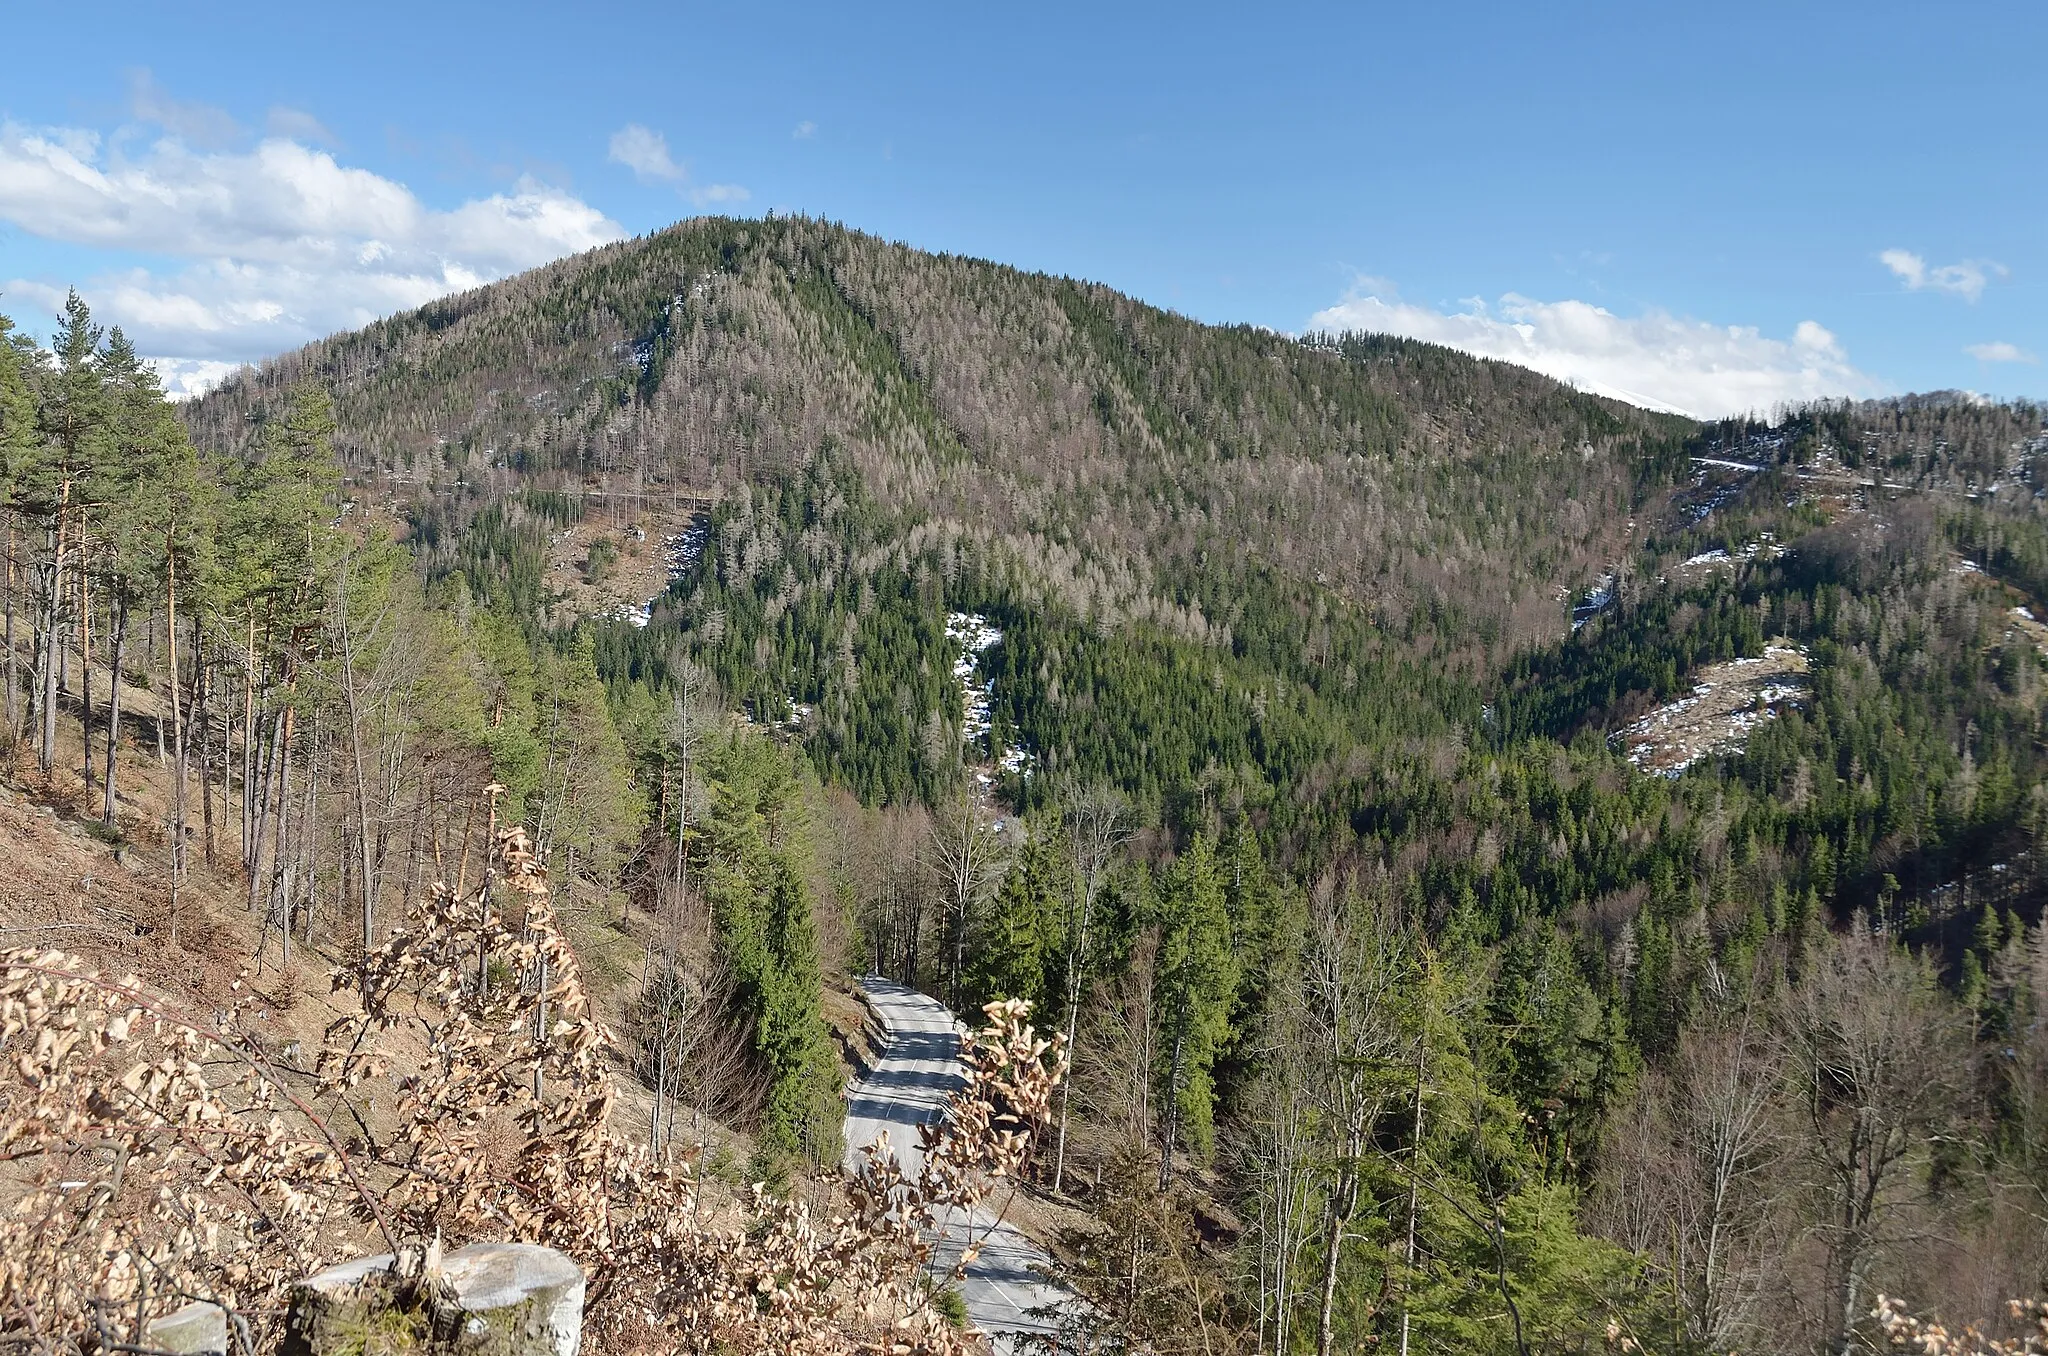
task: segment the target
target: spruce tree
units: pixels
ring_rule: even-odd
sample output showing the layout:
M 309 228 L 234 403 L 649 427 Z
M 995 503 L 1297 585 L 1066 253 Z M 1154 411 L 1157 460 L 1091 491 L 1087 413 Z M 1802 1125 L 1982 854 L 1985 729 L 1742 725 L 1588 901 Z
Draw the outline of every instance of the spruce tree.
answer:
M 1232 948 L 1228 901 L 1213 847 L 1206 835 L 1197 834 L 1188 847 L 1161 875 L 1156 892 L 1161 933 L 1157 1008 L 1164 1026 L 1161 1079 L 1167 1114 L 1160 1173 L 1162 1185 L 1169 1175 L 1173 1151 L 1182 1145 L 1204 1160 L 1213 1151 L 1215 1094 L 1213 1065 L 1230 1034 L 1230 1014 L 1239 979 L 1238 959 Z
M 737 732 L 706 762 L 713 797 L 708 817 L 709 869 L 702 877 L 713 918 L 717 957 L 733 978 L 736 996 L 765 1085 L 760 1129 L 762 1146 L 772 1156 L 802 1153 L 815 1163 L 836 1158 L 838 1135 L 837 1073 L 821 1013 L 820 967 L 812 903 L 797 866 L 795 840 L 800 811 L 796 778 L 784 755 L 761 739 Z
M 1218 1053 L 1213 1076 L 1220 1105 L 1236 1105 L 1256 1080 L 1263 1053 L 1262 1044 L 1276 1006 L 1284 997 L 1291 970 L 1298 962 L 1303 923 L 1301 894 L 1287 886 L 1268 866 L 1256 834 L 1242 822 L 1233 831 L 1217 867 L 1223 884 L 1232 951 L 1238 975 L 1225 1039 Z
M 1045 832 L 1034 830 L 975 927 L 976 941 L 966 973 L 970 1008 L 998 998 L 1017 998 L 1032 1003 L 1035 1017 L 1042 1021 L 1048 996 L 1056 992 L 1063 976 L 1058 931 L 1059 902 L 1068 890 L 1059 843 Z

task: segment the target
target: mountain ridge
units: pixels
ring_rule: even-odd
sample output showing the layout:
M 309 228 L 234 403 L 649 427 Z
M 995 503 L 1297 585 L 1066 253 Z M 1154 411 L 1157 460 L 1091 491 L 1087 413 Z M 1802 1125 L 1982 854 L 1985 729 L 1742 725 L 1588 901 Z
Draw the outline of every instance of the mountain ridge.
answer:
M 1281 335 L 1247 326 L 1205 326 L 1090 284 L 902 246 L 807 219 L 696 219 L 448 298 L 282 356 L 185 407 L 197 441 L 231 452 L 290 384 L 316 377 L 335 395 L 339 449 L 355 479 L 440 504 L 455 524 L 516 486 L 535 485 L 651 495 L 692 487 L 720 497 L 743 479 L 786 476 L 821 452 L 846 456 L 887 510 L 1011 549 L 1053 590 L 1088 611 L 1173 618 L 1177 576 L 1206 550 L 1246 549 L 1273 568 L 1363 602 L 1389 623 L 1446 608 L 1515 646 L 1556 632 L 1558 588 L 1577 588 L 1624 547 L 1615 530 L 1645 498 L 1638 481 L 1669 482 L 1689 423 L 1586 394 L 1526 370 L 1403 339 Z

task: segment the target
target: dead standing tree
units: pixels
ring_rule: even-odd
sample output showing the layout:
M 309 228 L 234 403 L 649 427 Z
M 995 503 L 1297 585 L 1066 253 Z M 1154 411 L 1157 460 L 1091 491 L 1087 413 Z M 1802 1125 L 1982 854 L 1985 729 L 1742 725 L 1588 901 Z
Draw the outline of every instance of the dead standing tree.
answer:
M 1001 835 L 984 820 L 981 801 L 964 783 L 933 817 L 931 834 L 927 841 L 928 858 L 945 891 L 948 934 L 947 1000 L 956 1010 L 963 1000 L 962 984 L 969 933 L 977 913 L 1002 880 L 1009 857 Z
M 1407 1065 L 1413 1046 L 1399 1007 L 1398 988 L 1413 972 L 1407 934 L 1372 902 L 1358 895 L 1319 890 L 1306 947 L 1298 1023 L 1309 1098 L 1322 1139 L 1314 1156 L 1326 1166 L 1321 1187 L 1321 1271 L 1317 1287 L 1316 1356 L 1330 1356 L 1335 1336 L 1335 1311 L 1341 1258 L 1359 1203 L 1372 1131 L 1383 1113 L 1408 1101 L 1389 1070 Z
M 1829 941 L 1781 1006 L 1780 1023 L 1786 1048 L 1787 1076 L 1797 1107 L 1795 1149 L 1808 1170 L 1810 1226 L 1824 1248 L 1824 1287 L 1816 1320 L 1826 1351 L 1846 1354 L 1873 1302 L 1872 1272 L 1891 1249 L 1918 1163 L 1959 1115 L 1967 1086 L 1969 1043 L 1962 1011 L 1943 997 L 1928 962 L 1869 932 L 1859 921 L 1847 936 Z
M 1092 928 L 1101 892 L 1120 851 L 1133 833 L 1127 804 L 1119 793 L 1105 788 L 1091 788 L 1078 793 L 1064 810 L 1063 819 L 1073 872 L 1071 889 L 1065 903 L 1064 935 L 1065 1043 L 1071 1059 L 1078 1048 L 1080 998 L 1087 971 Z M 1070 1113 L 1071 1081 L 1062 1087 L 1056 1133 L 1052 1190 L 1057 1194 L 1062 1189 Z

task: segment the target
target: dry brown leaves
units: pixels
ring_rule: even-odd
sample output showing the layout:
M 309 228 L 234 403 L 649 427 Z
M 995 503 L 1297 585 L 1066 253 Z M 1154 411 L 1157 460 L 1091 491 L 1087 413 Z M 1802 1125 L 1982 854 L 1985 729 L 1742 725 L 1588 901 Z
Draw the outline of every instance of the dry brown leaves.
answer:
M 2037 1356 L 2048 1351 L 2048 1302 L 2015 1299 L 2008 1304 L 2009 1317 L 2016 1322 L 2031 1322 L 2032 1330 L 2016 1338 L 1989 1339 L 1974 1325 L 1953 1332 L 1939 1323 L 1922 1320 L 1901 1309 L 1896 1300 L 1880 1295 L 1872 1315 L 1888 1347 L 1925 1356 Z
M 987 1004 L 988 1025 L 962 1045 L 967 1080 L 938 1123 L 923 1127 L 924 1169 L 918 1181 L 906 1177 L 885 1138 L 865 1151 L 862 1167 L 849 1185 L 849 1209 L 821 1220 L 800 1202 L 774 1200 L 756 1186 L 754 1219 L 749 1229 L 705 1234 L 663 1219 L 658 1212 L 634 1212 L 615 1235 L 620 1249 L 604 1306 L 614 1343 L 630 1347 L 653 1337 L 663 1349 L 698 1352 L 715 1349 L 759 1356 L 785 1351 L 830 1355 L 943 1356 L 978 1349 L 978 1337 L 955 1330 L 935 1303 L 937 1284 L 961 1276 L 978 1249 L 970 1245 L 946 1277 L 931 1273 L 940 1211 L 980 1206 L 1001 1180 L 1020 1174 L 1063 1071 L 1057 1041 L 1040 1040 L 1026 1021 L 1029 1005 L 1012 1001 Z
M 255 1346 L 270 1344 L 288 1286 L 322 1264 L 362 1250 L 366 1234 L 393 1251 L 434 1240 L 508 1239 L 545 1243 L 575 1255 L 592 1278 L 586 1329 L 611 1350 L 957 1356 L 979 1341 L 952 1328 L 935 1303 L 936 1212 L 981 1204 L 999 1181 L 1021 1172 L 1064 1067 L 1056 1044 L 1036 1037 L 1021 1003 L 990 1004 L 987 1028 L 964 1047 L 969 1080 L 938 1125 L 924 1129 L 924 1177 L 910 1182 L 883 1144 L 874 1147 L 846 1191 L 847 1208 L 828 1217 L 757 1187 L 744 1228 L 705 1227 L 691 1172 L 611 1133 L 606 1041 L 523 829 L 498 835 L 494 878 L 464 897 L 441 885 L 414 923 L 333 981 L 362 1005 L 329 1029 L 316 1075 L 277 1069 L 244 1024 L 240 997 L 206 1019 L 183 1013 L 133 980 L 108 981 L 61 952 L 0 952 L 0 1188 L 16 1198 L 0 1222 L 0 1335 L 49 1352 L 90 1352 L 191 1298 L 214 1299 L 241 1314 Z M 396 1128 L 377 1135 L 362 1112 L 370 1099 L 396 1111 Z
M 183 1014 L 130 979 L 108 980 L 58 952 L 13 951 L 0 956 L 0 1153 L 18 1194 L 0 1222 L 0 1331 L 50 1350 L 78 1349 L 112 1313 L 131 1332 L 144 1318 L 198 1297 L 249 1310 L 275 1303 L 279 1286 L 321 1260 L 318 1240 L 377 1216 L 348 1151 L 242 1028 L 240 997 L 207 1020 Z

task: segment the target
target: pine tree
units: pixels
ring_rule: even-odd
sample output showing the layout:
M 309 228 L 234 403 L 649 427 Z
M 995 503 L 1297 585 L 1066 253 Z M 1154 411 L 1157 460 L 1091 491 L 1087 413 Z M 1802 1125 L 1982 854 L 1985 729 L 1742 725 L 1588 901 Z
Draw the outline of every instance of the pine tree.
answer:
M 4 641 L 4 734 L 9 741 L 19 737 L 21 726 L 20 680 L 15 639 L 19 563 L 14 519 L 40 449 L 40 428 L 32 379 L 39 360 L 32 342 L 14 332 L 14 322 L 0 314 L 0 509 L 6 512 L 5 560 Z
M 1036 827 L 976 925 L 976 941 L 966 974 L 971 1008 L 997 998 L 1020 998 L 1033 1004 L 1034 1016 L 1045 1011 L 1048 994 L 1056 992 L 1062 979 L 1058 929 L 1059 901 L 1071 891 L 1059 842 Z
M 773 1155 L 804 1154 L 814 1163 L 833 1160 L 838 1140 L 837 1071 L 821 1015 L 820 968 L 812 904 L 797 865 L 796 838 L 800 813 L 795 774 L 784 755 L 761 739 L 736 731 L 707 763 L 713 798 L 708 817 L 709 869 L 702 877 L 712 912 L 718 958 L 730 973 L 766 1088 L 761 1118 L 761 1143 Z
M 1236 997 L 1239 974 L 1226 895 L 1213 847 L 1200 833 L 1161 875 L 1157 885 L 1157 908 L 1161 932 L 1158 1011 L 1164 1024 L 1162 1094 L 1167 1113 L 1160 1174 L 1162 1186 L 1170 1174 L 1172 1153 L 1182 1144 L 1204 1160 L 1213 1151 L 1215 1091 L 1213 1067 L 1230 1034 L 1231 1005 Z
M 27 480 L 29 511 L 45 520 L 47 549 L 38 571 L 39 611 L 37 657 L 38 763 L 45 774 L 53 768 L 61 672 L 66 664 L 73 599 L 67 574 L 83 551 L 84 518 L 80 513 L 95 472 L 105 460 L 108 423 L 97 361 L 104 330 L 93 324 L 89 309 L 74 291 L 68 295 L 63 318 L 53 339 L 54 368 L 43 387 L 39 422 L 48 454 L 32 464 Z
M 166 594 L 171 582 L 170 558 L 181 553 L 186 559 L 186 578 L 194 577 L 196 555 L 206 549 L 210 503 L 197 458 L 157 379 L 118 327 L 110 333 L 100 364 L 107 391 L 113 449 L 101 498 L 104 528 L 99 570 L 111 614 L 110 689 L 106 724 L 102 821 L 115 823 L 121 707 L 121 674 L 132 616 Z
M 0 313 L 0 490 L 11 500 L 13 487 L 27 470 L 27 461 L 38 448 L 38 428 L 35 395 L 30 383 L 36 360 L 34 348 L 26 337 L 16 333 L 13 319 Z

